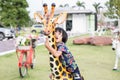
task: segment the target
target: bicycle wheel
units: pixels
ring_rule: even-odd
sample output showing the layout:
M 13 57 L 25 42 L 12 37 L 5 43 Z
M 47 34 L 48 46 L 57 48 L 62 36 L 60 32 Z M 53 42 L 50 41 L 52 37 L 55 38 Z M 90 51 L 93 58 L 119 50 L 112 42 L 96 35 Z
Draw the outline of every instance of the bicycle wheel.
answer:
M 26 57 L 27 57 L 26 53 L 24 53 L 22 63 L 22 65 L 19 69 L 20 76 L 23 78 L 27 73 L 28 69 L 26 65 Z
M 31 67 L 31 69 L 33 69 L 35 64 L 35 49 L 33 53 L 32 64 L 30 65 Z

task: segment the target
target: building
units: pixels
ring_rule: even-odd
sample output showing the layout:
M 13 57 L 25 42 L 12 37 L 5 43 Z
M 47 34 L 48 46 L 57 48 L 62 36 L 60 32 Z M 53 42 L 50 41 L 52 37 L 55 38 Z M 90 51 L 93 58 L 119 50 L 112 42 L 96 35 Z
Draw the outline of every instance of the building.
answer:
M 58 24 L 57 26 L 61 27 L 68 32 L 72 33 L 73 34 L 87 33 L 91 33 L 95 31 L 97 28 L 97 16 L 95 12 L 88 10 L 77 10 L 66 8 L 62 8 L 60 9 L 56 9 L 55 12 L 55 16 L 56 16 L 65 11 L 66 13 L 67 11 L 67 17 L 66 21 L 62 24 Z M 40 13 L 42 13 L 41 11 Z
M 89 10 L 56 10 L 55 12 L 55 16 L 57 14 L 61 14 L 59 13 L 66 11 L 67 13 L 67 18 L 65 22 L 64 23 L 64 24 L 57 25 L 60 26 L 66 30 L 67 31 L 71 31 L 69 32 L 74 34 L 75 32 L 75 34 L 78 33 L 76 34 L 83 33 L 91 33 L 97 29 L 97 17 L 96 13 Z

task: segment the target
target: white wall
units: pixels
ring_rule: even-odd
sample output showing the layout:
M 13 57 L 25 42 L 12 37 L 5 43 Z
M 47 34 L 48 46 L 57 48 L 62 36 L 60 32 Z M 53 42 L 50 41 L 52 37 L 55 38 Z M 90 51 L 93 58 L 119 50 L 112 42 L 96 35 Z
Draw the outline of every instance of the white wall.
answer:
M 73 21 L 73 25 L 72 32 L 75 33 L 86 33 L 87 29 L 86 28 L 87 24 L 86 26 L 86 15 L 84 14 L 73 14 L 72 21 Z

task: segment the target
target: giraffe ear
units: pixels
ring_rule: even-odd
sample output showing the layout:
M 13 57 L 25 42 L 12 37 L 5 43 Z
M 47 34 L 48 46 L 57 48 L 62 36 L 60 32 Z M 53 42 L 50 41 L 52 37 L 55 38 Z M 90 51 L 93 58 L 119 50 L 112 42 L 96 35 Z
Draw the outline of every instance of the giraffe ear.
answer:
M 38 23 L 42 23 L 42 20 L 38 17 L 36 17 L 35 21 Z
M 41 23 L 42 23 L 43 18 L 41 14 L 36 12 L 35 14 L 34 12 L 34 18 L 36 22 Z
M 55 18 L 54 22 L 57 24 L 61 24 L 66 20 L 67 14 L 65 11 L 64 13 L 62 13 L 58 16 Z

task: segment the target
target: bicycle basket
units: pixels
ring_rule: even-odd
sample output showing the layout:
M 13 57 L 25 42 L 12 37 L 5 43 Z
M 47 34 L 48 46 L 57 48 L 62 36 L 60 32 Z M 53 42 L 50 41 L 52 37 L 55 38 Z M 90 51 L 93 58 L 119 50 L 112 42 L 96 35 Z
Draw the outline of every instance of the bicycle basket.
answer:
M 31 46 L 17 46 L 17 50 L 30 50 L 31 48 Z

